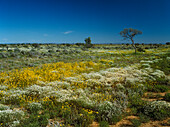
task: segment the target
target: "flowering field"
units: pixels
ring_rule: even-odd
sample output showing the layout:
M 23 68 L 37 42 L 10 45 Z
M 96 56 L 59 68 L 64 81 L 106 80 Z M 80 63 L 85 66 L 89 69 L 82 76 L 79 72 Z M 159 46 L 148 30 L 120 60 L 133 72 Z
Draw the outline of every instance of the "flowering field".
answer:
M 123 50 L 121 45 L 115 46 L 103 46 L 97 45 L 89 49 L 84 49 L 80 46 L 51 46 L 43 45 L 38 48 L 27 46 L 18 46 L 18 48 L 12 46 L 7 50 L 4 48 L 0 48 L 0 59 L 1 64 L 0 77 L 0 126 L 5 127 L 28 127 L 65 126 L 86 127 L 91 126 L 94 121 L 98 123 L 99 126 L 106 127 L 110 125 L 114 126 L 118 126 L 116 123 L 129 116 L 133 115 L 139 117 L 130 121 L 132 126 L 136 126 L 151 120 L 166 120 L 166 126 L 170 125 L 167 119 L 170 117 L 170 95 L 169 91 L 170 59 L 170 48 L 167 46 L 161 46 L 156 49 L 148 49 L 144 52 L 139 52 L 135 55 L 132 49 L 125 47 Z M 153 93 L 164 93 L 164 96 L 161 95 L 153 96 Z M 149 92 L 149 96 L 145 94 Z

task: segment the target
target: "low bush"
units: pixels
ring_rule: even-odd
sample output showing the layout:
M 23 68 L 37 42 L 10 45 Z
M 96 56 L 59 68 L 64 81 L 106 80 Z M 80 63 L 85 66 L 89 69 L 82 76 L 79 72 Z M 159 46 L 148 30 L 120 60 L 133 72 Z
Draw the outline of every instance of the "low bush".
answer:
M 134 94 L 135 95 L 129 96 L 129 107 L 133 109 L 134 108 L 136 110 L 137 109 L 137 112 L 138 112 L 138 110 L 140 111 L 143 107 L 145 105 L 146 102 L 141 99 L 141 96 L 139 96 L 138 94 Z M 136 112 L 136 111 L 135 112 Z
M 164 101 L 165 100 L 169 102 L 170 102 L 170 93 L 166 93 L 164 97 Z
M 170 73 L 170 59 L 168 59 L 168 58 L 165 53 L 164 56 L 161 56 L 162 59 L 159 60 L 159 62 L 155 62 L 152 64 L 151 65 L 152 68 L 161 70 L 162 71 L 167 75 L 169 75 Z
M 141 124 L 140 120 L 136 119 L 132 119 L 130 120 L 134 127 L 139 127 Z
M 2 104 L 0 104 L 0 111 L 2 110 L 6 110 L 11 108 L 10 107 Z
M 21 121 L 19 126 L 17 127 L 46 127 L 48 123 L 49 115 L 50 114 L 46 114 L 42 113 L 43 114 L 31 114 L 28 116 L 30 117 Z
M 131 113 L 132 115 L 136 115 L 137 113 L 137 108 L 133 107 L 131 109 Z
M 107 121 L 100 121 L 99 124 L 100 127 L 109 127 L 109 125 Z
M 151 118 L 151 119 L 156 120 L 162 120 L 166 118 L 170 117 L 170 108 L 169 103 L 168 103 L 164 101 L 151 101 L 153 102 L 149 102 L 142 108 L 144 108 L 144 112 L 143 113 Z
M 0 58 L 7 58 L 8 56 L 4 53 L 0 53 Z
M 144 52 L 146 51 L 142 48 L 140 47 L 136 49 L 138 50 L 136 51 L 140 52 Z
M 142 113 L 138 113 L 140 114 L 138 115 L 141 123 L 147 123 L 150 119 L 150 118 Z
M 41 103 L 38 103 L 35 102 L 28 104 L 28 106 L 27 110 L 31 113 L 38 113 L 38 110 L 39 112 L 42 108 L 42 107 Z
M 98 108 L 99 112 L 99 116 L 98 117 L 99 121 L 106 121 L 110 124 L 114 124 L 119 121 L 121 120 L 122 111 L 121 107 L 122 106 L 115 103 L 112 103 L 108 101 L 104 101 L 104 102 L 100 104 Z
M 155 92 L 167 92 L 169 90 L 167 86 L 161 85 L 155 85 Z
M 147 91 L 154 92 L 167 92 L 169 90 L 168 86 L 162 85 L 148 85 L 147 90 Z
M 6 109 L 8 110 L 4 110 L 0 111 L 0 120 L 1 126 L 6 127 L 12 126 L 14 124 L 19 123 L 19 119 L 20 120 L 23 118 L 24 114 L 24 112 L 19 110 L 17 111 L 18 110 L 14 110 Z

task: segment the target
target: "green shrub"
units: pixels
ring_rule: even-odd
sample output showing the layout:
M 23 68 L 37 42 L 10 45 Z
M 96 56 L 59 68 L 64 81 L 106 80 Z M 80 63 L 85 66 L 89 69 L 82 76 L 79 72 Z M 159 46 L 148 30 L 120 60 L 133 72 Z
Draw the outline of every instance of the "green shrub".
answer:
M 99 124 L 100 127 L 109 127 L 109 123 L 106 121 L 100 121 Z
M 46 114 L 42 113 L 43 114 L 31 114 L 30 113 L 29 118 L 22 120 L 20 125 L 17 127 L 46 127 L 48 123 L 49 115 L 50 114 Z
M 115 124 L 121 120 L 122 118 L 121 114 L 120 116 L 112 116 L 111 123 L 111 124 Z
M 154 89 L 155 87 L 155 92 L 164 92 L 168 91 L 168 87 L 163 85 L 155 85 Z
M 164 97 L 162 96 L 159 94 L 158 94 L 154 97 L 158 99 Z
M 129 107 L 132 108 L 136 108 L 138 110 L 142 108 L 145 104 L 145 101 L 142 100 L 140 95 L 136 94 L 132 95 L 130 95 L 129 98 Z
M 11 108 L 10 107 L 2 104 L 0 104 L 0 111 L 2 110 L 6 110 Z
M 132 115 L 136 115 L 137 113 L 137 108 L 133 107 L 131 109 L 131 113 Z
M 0 111 L 0 121 L 1 125 L 5 126 L 3 127 L 8 127 L 16 123 L 16 122 L 19 123 L 20 121 L 24 116 L 24 112 L 20 110 L 14 110 L 6 109 L 8 110 L 4 110 Z
M 167 57 L 165 53 L 164 56 L 161 56 L 162 59 L 159 60 L 159 62 L 155 62 L 152 64 L 151 65 L 152 68 L 161 70 L 162 71 L 167 75 L 169 75 L 170 73 L 170 61 Z
M 94 118 L 94 115 L 93 114 L 89 114 L 86 112 L 86 113 L 81 114 L 83 115 L 77 115 L 77 118 L 74 123 L 75 126 L 75 123 L 79 125 L 80 126 L 85 127 L 89 127 L 89 125 L 93 122 Z
M 27 108 L 29 112 L 30 110 L 30 113 L 36 113 L 42 109 L 42 107 L 41 103 L 38 103 L 35 102 L 28 104 L 28 108 Z
M 154 92 L 167 92 L 169 90 L 168 86 L 162 85 L 148 85 L 147 87 L 147 91 Z
M 144 52 L 146 51 L 142 48 L 140 47 L 136 49 L 138 50 L 136 51 L 140 52 Z
M 169 103 L 168 103 L 164 101 L 151 101 L 153 102 L 149 102 L 143 107 L 144 109 L 143 113 L 151 118 L 151 119 L 156 120 L 162 120 L 166 118 L 170 117 L 170 110 Z
M 150 119 L 150 118 L 142 113 L 138 113 L 140 114 L 138 115 L 140 119 L 140 122 L 143 123 L 147 123 Z
M 105 101 L 99 105 L 98 109 L 99 113 L 98 118 L 99 116 L 99 121 L 106 121 L 110 124 L 114 124 L 119 121 L 121 120 L 121 116 L 123 112 L 121 108 L 121 105 L 114 103 L 112 103 L 108 101 Z
M 141 124 L 140 120 L 136 119 L 132 119 L 130 120 L 134 127 L 139 127 Z
M 169 102 L 170 102 L 170 93 L 166 93 L 164 97 L 164 101 L 165 100 Z
M 157 78 L 156 80 L 156 84 L 159 85 L 166 85 L 164 86 L 168 85 L 169 80 L 164 78 Z

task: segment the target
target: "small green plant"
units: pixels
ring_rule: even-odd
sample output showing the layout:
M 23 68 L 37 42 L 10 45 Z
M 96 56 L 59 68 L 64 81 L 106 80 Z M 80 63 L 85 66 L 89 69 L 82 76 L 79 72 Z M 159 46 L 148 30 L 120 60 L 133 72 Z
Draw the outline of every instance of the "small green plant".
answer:
M 122 118 L 121 114 L 120 116 L 113 116 L 111 120 L 112 125 L 113 124 L 117 124 L 115 123 L 119 122 Z
M 49 115 L 50 114 L 46 114 L 42 113 L 43 114 L 31 114 L 30 113 L 29 118 L 22 120 L 20 126 L 17 127 L 46 127 L 48 123 Z
M 133 107 L 131 109 L 131 113 L 132 115 L 136 115 L 137 113 L 137 108 Z
M 162 120 L 167 118 L 170 117 L 170 111 L 169 104 L 167 102 L 163 101 L 151 101 L 153 102 L 149 102 L 142 108 L 144 109 L 143 113 L 151 118 L 151 119 L 156 120 Z
M 154 86 L 148 85 L 147 87 L 147 91 L 154 92 L 167 92 L 169 90 L 168 86 L 162 85 L 152 85 Z
M 12 125 L 17 123 L 15 122 L 19 123 L 22 118 L 23 120 L 24 115 L 25 115 L 23 111 L 19 110 L 14 110 L 6 109 L 8 110 L 4 110 L 0 111 L 0 122 L 2 126 L 7 127 L 12 126 Z
M 168 91 L 168 87 L 163 85 L 155 85 L 155 92 L 167 92 Z
M 146 51 L 142 48 L 140 47 L 136 49 L 138 50 L 136 51 L 140 52 L 144 52 Z
M 117 107 L 121 105 L 116 104 L 116 105 L 108 101 L 104 101 L 104 102 L 100 104 L 98 110 L 99 110 L 99 114 L 98 117 L 99 121 L 106 121 L 110 124 L 114 124 L 119 121 L 121 120 L 122 112 L 120 109 L 119 111 Z
M 161 70 L 162 71 L 167 75 L 169 75 L 170 73 L 170 63 L 169 65 L 170 61 L 168 58 L 167 60 L 167 56 L 170 54 L 166 53 L 168 54 L 164 54 L 164 55 L 160 57 L 163 58 L 158 61 L 160 62 L 156 62 L 152 64 L 151 65 L 152 68 Z
M 164 97 L 164 101 L 165 100 L 169 102 L 170 102 L 170 93 L 166 93 Z
M 42 108 L 42 107 L 41 103 L 38 103 L 35 102 L 28 104 L 28 111 L 30 111 L 30 113 L 38 113 L 38 110 L 39 112 Z
M 130 108 L 134 108 L 135 109 L 136 107 L 137 110 L 141 108 L 145 105 L 145 101 L 142 100 L 140 95 L 136 94 L 132 95 L 130 95 L 129 98 L 129 106 Z
M 154 97 L 158 99 L 161 98 L 163 97 L 159 94 L 158 94 Z
M 140 122 L 143 123 L 147 123 L 150 119 L 150 118 L 142 113 L 138 113 L 140 114 L 138 115 L 140 119 Z
M 2 110 L 6 110 L 11 108 L 10 107 L 2 104 L 0 104 L 0 111 Z
M 141 124 L 140 120 L 136 119 L 131 119 L 131 123 L 132 123 L 134 127 L 139 127 Z
M 109 123 L 106 121 L 100 121 L 99 124 L 100 127 L 109 127 Z

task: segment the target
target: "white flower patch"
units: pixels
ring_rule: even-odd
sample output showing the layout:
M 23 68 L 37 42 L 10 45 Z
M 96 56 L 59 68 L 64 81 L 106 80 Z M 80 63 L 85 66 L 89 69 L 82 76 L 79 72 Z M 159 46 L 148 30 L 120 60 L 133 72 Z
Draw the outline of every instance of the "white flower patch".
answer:
M 152 61 L 155 63 L 157 63 L 163 59 L 156 59 Z
M 88 97 L 89 93 L 88 94 L 82 89 L 77 89 L 75 92 L 76 96 L 77 94 L 77 99 L 76 99 L 72 97 L 72 100 L 80 102 L 82 102 L 84 106 L 85 105 L 94 106 L 94 101 L 93 101 Z
M 165 58 L 168 60 L 170 60 L 170 57 Z
M 146 60 L 148 61 L 141 60 L 140 63 L 146 63 L 150 64 L 154 62 L 152 61 Z
M 49 94 L 52 96 L 56 97 L 58 102 L 64 102 L 68 100 L 70 100 L 70 98 L 73 92 L 72 90 L 66 90 L 62 89 L 58 91 L 53 91 Z
M 56 82 L 50 82 L 46 85 L 48 85 L 55 88 L 70 88 L 70 83 L 66 82 L 54 81 Z
M 0 104 L 0 110 L 5 110 L 10 109 L 10 107 L 6 105 Z
M 0 88 L 0 90 L 3 90 L 8 89 L 8 86 L 4 85 L 1 85 Z
M 124 92 L 125 88 L 121 83 L 117 83 L 119 84 L 116 84 L 116 86 L 119 90 L 123 90 Z
M 153 102 L 148 102 L 148 103 L 144 108 L 144 113 L 148 115 L 150 113 L 156 111 L 161 111 L 163 109 L 170 109 L 170 103 L 165 101 L 151 101 Z
M 140 70 L 148 74 L 153 72 L 154 70 L 151 68 L 147 68 Z
M 41 85 L 45 86 L 46 84 L 46 82 L 39 80 L 38 79 L 36 83 L 37 85 Z M 39 78 L 41 78 L 40 76 Z
M 108 68 L 110 69 L 106 69 L 106 71 L 111 72 L 116 72 L 122 69 L 120 68 Z
M 65 81 L 70 82 L 74 81 L 78 81 L 80 79 L 77 77 L 69 77 L 65 78 Z
M 96 86 L 100 85 L 100 82 L 94 79 L 89 79 L 87 80 L 86 81 L 88 86 Z
M 102 73 L 100 74 L 108 78 L 110 77 L 114 77 L 115 75 L 115 73 L 107 71 L 99 72 Z
M 39 111 L 42 107 L 41 103 L 35 102 L 31 102 L 33 103 L 29 103 L 28 106 L 30 110 L 35 111 Z
M 105 120 L 110 120 L 114 117 L 116 117 L 120 116 L 123 112 L 122 107 L 121 109 L 122 106 L 115 101 L 113 103 L 108 101 L 103 101 L 105 102 L 100 103 L 98 107 L 98 109 L 101 114 L 102 119 Z
M 90 76 L 92 79 L 101 79 L 102 77 L 103 76 L 99 73 L 91 73 Z
M 39 95 L 40 99 L 41 98 L 48 96 L 51 96 L 48 94 L 52 91 L 54 91 L 54 88 L 50 86 L 46 86 L 42 87 L 37 85 L 33 85 L 27 88 L 26 89 L 26 93 L 24 94 L 29 95 L 33 95 L 34 96 Z
M 140 81 L 138 80 L 140 79 L 136 78 L 132 77 L 134 78 L 128 77 L 126 79 L 126 84 L 135 84 L 135 83 Z
M 151 75 L 157 78 L 162 78 L 166 77 L 163 71 L 156 69 L 158 70 L 156 70 L 152 73 L 150 73 Z
M 12 125 L 14 121 L 18 121 L 22 119 L 24 115 L 24 112 L 20 110 L 14 110 L 6 109 L 8 110 L 4 110 L 0 111 L 0 119 L 3 123 L 7 123 L 5 124 L 9 126 Z
M 145 63 L 141 65 L 141 67 L 146 68 L 150 68 L 150 64 L 146 63 Z
M 9 126 L 11 127 L 15 127 L 19 125 L 20 123 L 20 121 L 16 120 L 18 121 L 13 121 L 13 123 Z
M 4 94 L 3 99 L 1 100 L 5 101 L 12 100 L 13 101 L 19 98 L 19 96 L 20 96 L 26 93 L 26 91 L 25 90 L 21 90 L 17 89 L 18 90 L 14 89 L 10 89 L 12 90 L 8 90 L 7 92 L 3 92 Z

